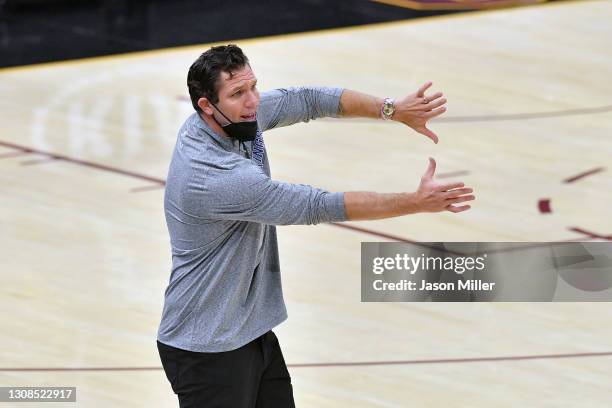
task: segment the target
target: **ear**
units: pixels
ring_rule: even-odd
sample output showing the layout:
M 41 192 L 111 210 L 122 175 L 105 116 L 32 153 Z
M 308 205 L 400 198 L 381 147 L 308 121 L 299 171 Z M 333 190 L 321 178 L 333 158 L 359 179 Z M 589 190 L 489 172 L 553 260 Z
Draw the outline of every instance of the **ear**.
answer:
M 207 98 L 203 97 L 199 99 L 197 103 L 199 107 L 205 114 L 209 115 L 213 115 L 212 105 L 210 103 Z

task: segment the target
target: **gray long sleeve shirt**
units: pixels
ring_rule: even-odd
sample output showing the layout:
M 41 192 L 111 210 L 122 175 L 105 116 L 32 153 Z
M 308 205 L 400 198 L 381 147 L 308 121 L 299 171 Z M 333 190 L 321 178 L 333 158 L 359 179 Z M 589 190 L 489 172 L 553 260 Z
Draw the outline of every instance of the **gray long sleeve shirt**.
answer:
M 250 159 L 236 140 L 217 134 L 195 113 L 188 118 L 180 129 L 169 170 L 165 193 L 165 214 L 172 248 L 172 270 L 165 296 L 164 307 L 157 340 L 171 346 L 196 352 L 217 352 L 234 350 L 267 332 L 287 318 L 281 285 L 280 266 L 275 225 L 308 224 L 346 220 L 343 193 L 330 193 L 307 185 L 286 183 L 271 179 L 268 159 L 261 131 L 327 116 L 338 116 L 341 88 L 288 88 L 262 93 L 257 114 L 258 135 L 255 141 L 246 143 Z

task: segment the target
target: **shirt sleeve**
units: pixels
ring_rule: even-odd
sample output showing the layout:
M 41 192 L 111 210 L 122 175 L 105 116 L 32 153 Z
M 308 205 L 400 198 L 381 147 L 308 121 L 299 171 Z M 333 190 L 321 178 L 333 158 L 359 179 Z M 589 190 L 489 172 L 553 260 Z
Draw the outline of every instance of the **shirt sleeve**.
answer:
M 346 221 L 347 217 L 344 205 L 344 192 L 331 193 L 308 185 L 282 182 L 273 180 L 264 173 L 261 168 L 250 161 L 242 158 L 230 169 L 219 168 L 208 171 L 203 184 L 199 189 L 201 194 L 198 205 L 206 218 L 212 219 L 248 221 L 274 225 L 315 224 L 325 222 Z
M 323 117 L 339 117 L 340 97 L 343 91 L 343 88 L 315 87 L 292 87 L 272 90 L 273 91 L 262 92 L 258 112 L 258 120 L 261 131 L 291 125 L 300 122 L 305 122 Z

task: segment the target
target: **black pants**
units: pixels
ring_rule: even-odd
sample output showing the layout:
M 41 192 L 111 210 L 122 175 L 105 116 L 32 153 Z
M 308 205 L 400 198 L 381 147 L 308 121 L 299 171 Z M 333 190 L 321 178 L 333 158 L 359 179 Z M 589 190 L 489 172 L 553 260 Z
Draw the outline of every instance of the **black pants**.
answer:
M 164 370 L 173 390 L 178 396 L 180 408 L 295 408 L 291 381 L 277 337 L 270 331 L 249 343 L 235 350 L 225 352 L 211 353 L 194 352 L 176 348 L 157 342 L 158 349 Z

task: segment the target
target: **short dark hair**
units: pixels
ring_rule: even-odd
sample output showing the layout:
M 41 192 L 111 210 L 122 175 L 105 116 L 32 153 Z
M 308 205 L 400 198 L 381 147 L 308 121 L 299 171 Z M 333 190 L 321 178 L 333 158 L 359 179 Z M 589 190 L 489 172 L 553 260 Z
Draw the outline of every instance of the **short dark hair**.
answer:
M 204 97 L 213 103 L 218 103 L 219 78 L 222 72 L 228 72 L 231 78 L 234 71 L 238 70 L 249 64 L 248 58 L 238 46 L 234 44 L 216 46 L 212 47 L 202 54 L 198 58 L 190 67 L 187 78 L 187 83 L 192 104 L 196 111 L 201 112 L 198 102 L 200 98 Z

